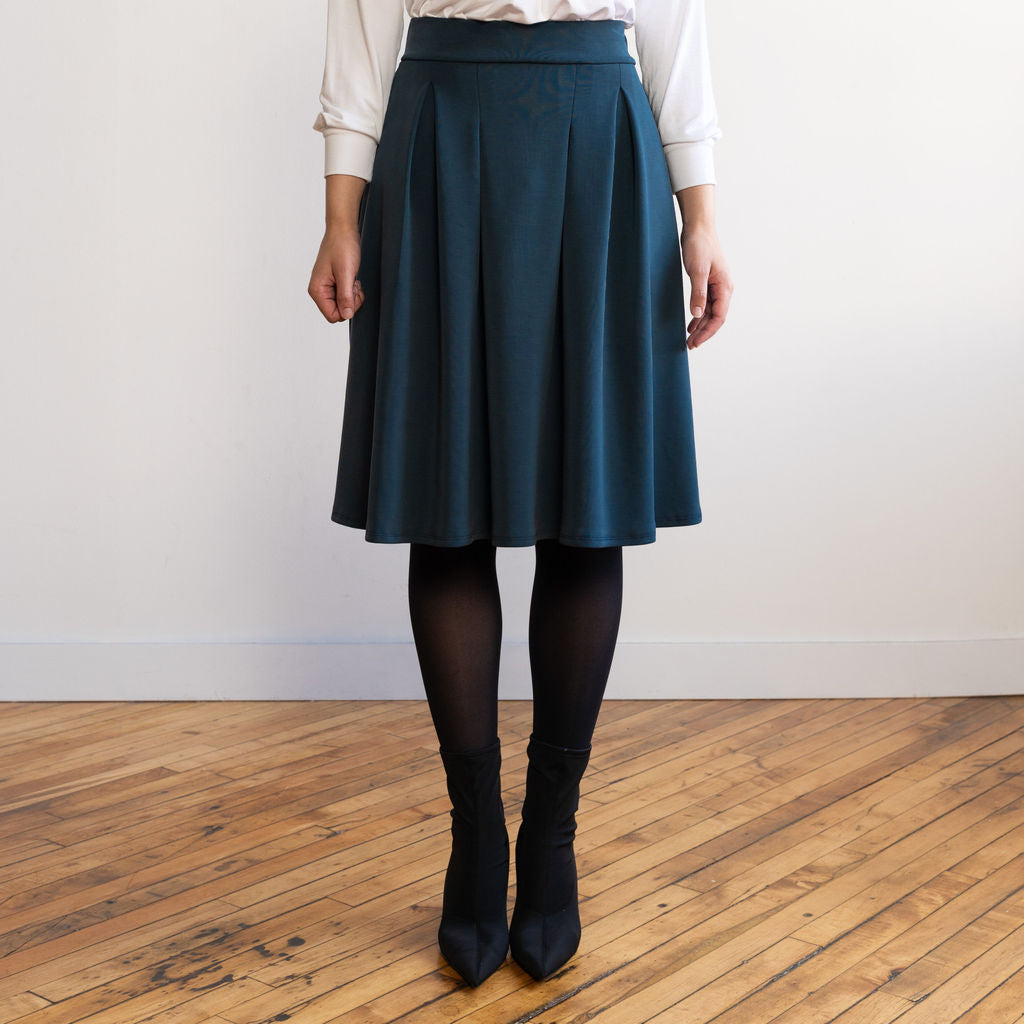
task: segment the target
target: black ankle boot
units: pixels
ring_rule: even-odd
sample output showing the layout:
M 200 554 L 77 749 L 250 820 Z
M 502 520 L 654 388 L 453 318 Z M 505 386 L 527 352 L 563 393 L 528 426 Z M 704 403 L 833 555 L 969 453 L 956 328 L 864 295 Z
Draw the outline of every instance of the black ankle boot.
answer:
M 447 788 L 452 804 L 452 847 L 444 884 L 442 915 L 438 933 L 438 943 L 442 954 L 451 966 L 472 986 L 478 986 L 505 961 L 508 950 L 507 894 L 509 868 L 509 841 L 501 797 L 500 774 L 500 739 L 484 749 L 462 752 L 450 752 L 439 748 L 447 778 Z
M 581 937 L 574 842 L 579 795 L 579 784 L 589 761 L 591 747 L 575 750 L 540 741 L 531 734 L 527 749 L 528 759 L 526 790 L 515 852 L 517 891 L 510 928 L 511 955 L 521 967 L 538 980 L 543 980 L 566 963 L 576 953 Z

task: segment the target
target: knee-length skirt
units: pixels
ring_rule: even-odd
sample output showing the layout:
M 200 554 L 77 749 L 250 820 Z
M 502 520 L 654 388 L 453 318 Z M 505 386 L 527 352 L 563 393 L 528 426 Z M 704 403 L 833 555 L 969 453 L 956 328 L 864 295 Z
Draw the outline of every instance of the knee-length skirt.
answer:
M 364 530 L 366 541 L 463 545 L 484 537 L 501 546 L 525 546 L 547 537 L 580 547 L 653 543 L 656 528 L 700 523 L 681 255 L 671 186 L 661 140 L 620 20 L 517 22 L 415 16 L 391 87 L 373 169 L 359 206 L 363 303 L 349 322 L 349 355 L 332 521 Z

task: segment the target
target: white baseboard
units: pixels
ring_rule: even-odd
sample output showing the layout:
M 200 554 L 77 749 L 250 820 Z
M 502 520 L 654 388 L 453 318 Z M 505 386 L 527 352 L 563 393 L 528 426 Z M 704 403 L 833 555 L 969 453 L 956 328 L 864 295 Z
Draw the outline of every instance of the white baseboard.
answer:
M 410 642 L 393 643 L 0 643 L 0 701 L 122 700 L 424 699 L 415 646 Z M 615 652 L 605 699 L 692 699 L 962 696 L 1024 693 L 1024 637 L 946 641 L 684 642 L 676 643 L 619 642 Z M 528 647 L 522 642 L 502 646 L 499 698 L 526 699 L 531 697 Z

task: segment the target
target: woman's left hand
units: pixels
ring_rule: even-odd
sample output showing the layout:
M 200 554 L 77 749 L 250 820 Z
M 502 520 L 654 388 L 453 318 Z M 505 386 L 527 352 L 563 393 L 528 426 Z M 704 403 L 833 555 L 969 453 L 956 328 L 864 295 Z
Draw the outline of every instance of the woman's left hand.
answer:
M 685 221 L 680 237 L 683 265 L 691 283 L 690 311 L 693 317 L 687 326 L 686 346 L 693 350 L 714 335 L 725 322 L 733 290 L 732 277 L 714 226 L 711 222 L 687 225 Z

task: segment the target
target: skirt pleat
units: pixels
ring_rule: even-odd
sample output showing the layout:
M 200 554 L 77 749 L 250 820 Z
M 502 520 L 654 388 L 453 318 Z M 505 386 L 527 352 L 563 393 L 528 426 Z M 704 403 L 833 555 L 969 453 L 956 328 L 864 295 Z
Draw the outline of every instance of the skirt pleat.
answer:
M 672 192 L 658 130 L 619 21 L 519 23 L 414 17 L 392 85 L 371 178 L 358 210 L 364 303 L 350 321 L 350 349 L 333 521 L 365 530 L 367 541 L 462 545 L 483 537 L 503 546 L 530 545 L 545 537 L 580 546 L 651 543 L 657 527 L 700 523 L 680 251 Z

